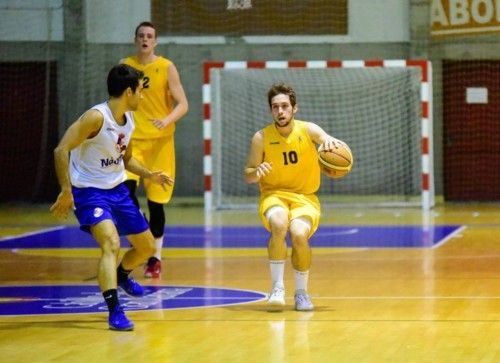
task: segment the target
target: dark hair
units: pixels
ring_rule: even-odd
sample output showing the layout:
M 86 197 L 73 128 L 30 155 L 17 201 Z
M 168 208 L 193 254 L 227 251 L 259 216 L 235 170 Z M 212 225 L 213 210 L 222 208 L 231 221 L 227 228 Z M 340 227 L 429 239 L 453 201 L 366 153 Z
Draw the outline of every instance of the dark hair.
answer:
M 294 107 L 296 104 L 296 94 L 293 88 L 290 86 L 284 83 L 278 83 L 272 85 L 268 92 L 268 101 L 270 108 L 271 106 L 271 102 L 274 97 L 279 94 L 283 94 L 289 96 L 291 106 Z
M 143 72 L 136 69 L 128 65 L 124 64 L 118 64 L 111 68 L 108 74 L 107 81 L 108 93 L 110 97 L 117 97 L 121 96 L 126 89 L 130 87 L 134 93 L 139 84 L 139 82 L 144 76 Z
M 155 31 L 155 38 L 156 36 L 156 29 L 153 23 L 152 23 L 148 21 L 143 21 L 136 27 L 135 32 L 135 37 L 137 37 L 139 28 L 144 26 L 146 27 L 150 27 L 154 29 Z

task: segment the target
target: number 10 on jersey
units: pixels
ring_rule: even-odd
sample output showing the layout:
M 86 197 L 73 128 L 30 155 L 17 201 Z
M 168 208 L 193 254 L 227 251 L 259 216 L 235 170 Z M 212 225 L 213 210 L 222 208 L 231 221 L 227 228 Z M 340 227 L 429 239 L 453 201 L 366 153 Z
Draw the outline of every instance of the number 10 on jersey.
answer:
M 292 151 L 282 153 L 283 155 L 284 165 L 292 164 L 296 164 L 298 161 L 298 157 L 296 152 L 292 150 Z

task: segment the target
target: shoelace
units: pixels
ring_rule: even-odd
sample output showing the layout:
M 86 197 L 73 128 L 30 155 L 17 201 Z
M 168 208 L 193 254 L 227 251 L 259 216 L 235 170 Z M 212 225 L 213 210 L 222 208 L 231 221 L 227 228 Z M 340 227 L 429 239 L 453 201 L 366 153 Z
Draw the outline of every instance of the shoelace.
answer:
M 274 288 L 271 293 L 271 295 L 274 295 L 283 294 L 283 289 L 279 288 Z
M 310 300 L 308 296 L 304 294 L 298 294 L 297 297 L 298 302 L 305 304 L 310 304 Z

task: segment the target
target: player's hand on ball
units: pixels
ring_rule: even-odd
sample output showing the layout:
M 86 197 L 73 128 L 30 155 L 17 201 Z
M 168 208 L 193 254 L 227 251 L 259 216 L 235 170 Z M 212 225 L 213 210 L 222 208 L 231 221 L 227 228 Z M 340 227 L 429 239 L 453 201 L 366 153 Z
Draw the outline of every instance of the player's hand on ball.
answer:
M 256 174 L 258 178 L 261 178 L 267 175 L 271 172 L 272 168 L 272 164 L 268 162 L 263 162 L 258 166 L 256 168 Z
M 327 140 L 318 147 L 318 159 L 322 172 L 330 178 L 340 178 L 348 174 L 351 170 L 353 163 L 353 155 L 348 145 L 343 141 L 333 138 Z
M 339 146 L 339 140 L 332 138 L 326 141 L 321 145 L 321 149 L 327 151 L 332 151 L 338 148 Z

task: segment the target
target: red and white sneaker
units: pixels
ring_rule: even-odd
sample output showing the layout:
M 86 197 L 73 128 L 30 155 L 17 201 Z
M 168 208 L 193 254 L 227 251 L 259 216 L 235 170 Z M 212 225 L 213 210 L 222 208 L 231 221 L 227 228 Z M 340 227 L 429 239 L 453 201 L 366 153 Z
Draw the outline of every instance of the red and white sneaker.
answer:
M 161 261 L 155 257 L 150 257 L 146 265 L 144 276 L 146 278 L 160 278 L 161 274 Z

